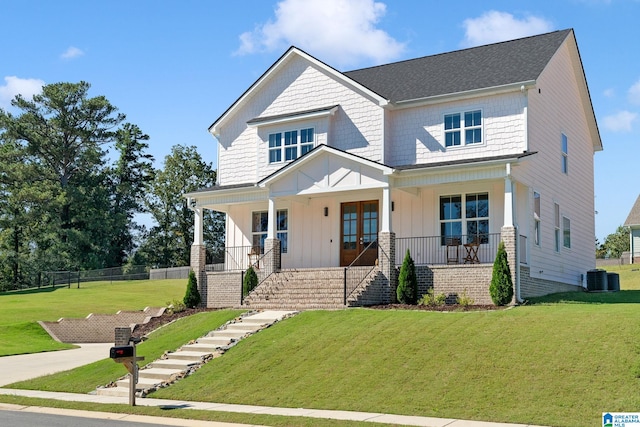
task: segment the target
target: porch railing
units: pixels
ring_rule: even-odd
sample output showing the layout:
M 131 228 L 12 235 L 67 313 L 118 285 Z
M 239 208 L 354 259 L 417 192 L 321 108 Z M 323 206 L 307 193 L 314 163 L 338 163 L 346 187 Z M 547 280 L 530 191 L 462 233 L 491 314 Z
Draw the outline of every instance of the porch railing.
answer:
M 462 264 L 470 262 L 467 258 L 468 254 L 475 261 L 481 263 L 493 263 L 496 255 L 501 236 L 501 233 L 491 233 L 477 236 L 463 235 L 449 237 L 439 236 L 396 238 L 396 265 L 401 265 L 408 248 L 415 265 L 431 265 Z M 474 253 L 469 254 L 472 249 L 476 249 L 477 261 L 473 257 Z M 474 241 L 478 243 L 476 248 L 469 246 Z
M 258 246 L 237 246 L 233 247 L 207 247 L 206 271 L 245 271 L 251 265 L 255 265 L 263 256 L 263 249 Z M 259 262 L 256 266 L 260 267 Z

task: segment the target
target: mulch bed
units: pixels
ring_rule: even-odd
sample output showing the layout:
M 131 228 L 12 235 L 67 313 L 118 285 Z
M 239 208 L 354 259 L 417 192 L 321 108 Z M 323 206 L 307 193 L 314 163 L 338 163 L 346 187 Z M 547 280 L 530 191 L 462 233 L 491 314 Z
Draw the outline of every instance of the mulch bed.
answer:
M 138 338 L 143 336 L 175 320 L 192 315 L 197 313 L 209 311 L 215 311 L 218 309 L 204 308 L 189 308 L 185 310 L 177 313 L 170 314 L 166 312 L 160 316 L 151 318 L 148 323 L 136 325 L 132 333 L 132 336 Z

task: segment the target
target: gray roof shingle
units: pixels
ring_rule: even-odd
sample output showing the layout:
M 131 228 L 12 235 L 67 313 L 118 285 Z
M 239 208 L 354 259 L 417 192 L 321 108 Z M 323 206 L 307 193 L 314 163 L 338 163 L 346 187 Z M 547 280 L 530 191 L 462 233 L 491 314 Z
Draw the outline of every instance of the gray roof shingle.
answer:
M 624 224 L 626 226 L 636 226 L 640 225 L 640 197 L 639 195 L 629 214 Z
M 345 72 L 345 75 L 392 102 L 404 101 L 505 85 L 536 80 L 545 67 L 572 30 L 567 29 L 529 37 L 393 63 L 374 67 Z

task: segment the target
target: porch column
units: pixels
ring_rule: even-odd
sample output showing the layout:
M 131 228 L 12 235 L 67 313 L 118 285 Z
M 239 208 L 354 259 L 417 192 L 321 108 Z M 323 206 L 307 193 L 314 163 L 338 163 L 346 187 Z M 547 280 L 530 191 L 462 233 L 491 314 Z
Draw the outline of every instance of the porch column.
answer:
M 392 228 L 391 221 L 391 205 L 390 186 L 388 185 L 382 189 L 382 203 L 381 226 L 381 232 L 391 232 Z
M 207 302 L 207 296 L 206 275 L 205 271 L 206 267 L 206 247 L 203 241 L 203 209 L 198 207 L 189 207 L 194 213 L 194 238 L 191 246 L 190 261 L 190 266 L 196 275 L 198 290 L 201 296 L 202 300 L 201 304 L 206 306 Z M 187 203 L 192 204 L 192 199 L 188 199 Z
M 380 232 L 378 235 L 378 263 L 381 273 L 386 279 L 386 283 L 383 287 L 382 303 L 393 303 L 396 299 L 397 277 L 395 265 L 396 251 L 396 237 L 394 232 Z
M 514 288 L 513 298 L 510 304 L 516 304 L 516 299 L 519 293 L 517 287 L 518 286 L 517 277 L 519 270 L 519 265 L 517 249 L 518 249 L 518 237 L 517 228 L 513 226 L 505 226 L 501 230 L 501 239 L 504 243 L 507 256 L 507 260 L 510 270 L 512 281 Z
M 264 267 L 273 271 L 279 271 L 281 267 L 281 244 L 280 240 L 276 238 L 277 218 L 277 212 L 275 206 L 275 201 L 273 197 L 269 197 L 268 214 L 268 221 L 267 236 L 265 240 L 264 254 L 265 252 L 264 261 Z
M 504 227 L 511 227 L 514 225 L 513 216 L 513 195 L 514 187 L 513 182 L 511 178 L 511 165 L 507 163 L 506 170 L 505 184 L 504 203 Z
M 268 203 L 268 218 L 267 239 L 274 239 L 276 235 L 275 231 L 276 227 L 276 217 L 275 200 L 270 196 Z M 265 250 L 266 252 L 266 247 Z

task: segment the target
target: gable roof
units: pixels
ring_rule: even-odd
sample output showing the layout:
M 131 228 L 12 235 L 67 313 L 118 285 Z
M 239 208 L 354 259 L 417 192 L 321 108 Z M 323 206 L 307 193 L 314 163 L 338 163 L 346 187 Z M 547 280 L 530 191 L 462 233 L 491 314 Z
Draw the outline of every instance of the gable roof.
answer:
M 448 94 L 452 94 L 474 90 L 535 81 L 572 30 L 568 29 L 529 37 L 482 46 L 351 71 L 343 74 L 394 103 Z
M 629 214 L 624 224 L 626 226 L 639 226 L 640 224 L 640 197 L 639 195 Z

